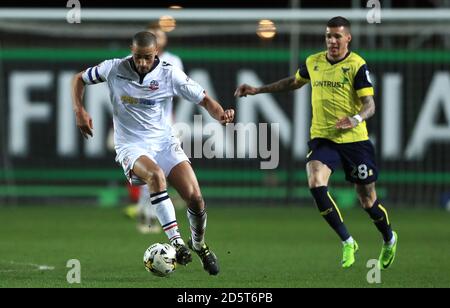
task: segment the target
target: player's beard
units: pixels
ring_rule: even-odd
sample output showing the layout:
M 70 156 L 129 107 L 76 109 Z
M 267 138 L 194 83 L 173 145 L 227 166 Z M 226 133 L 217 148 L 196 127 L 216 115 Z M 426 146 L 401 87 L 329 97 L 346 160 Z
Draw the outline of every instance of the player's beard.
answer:
M 151 69 L 147 68 L 138 67 L 138 72 L 141 74 L 147 74 L 150 70 Z

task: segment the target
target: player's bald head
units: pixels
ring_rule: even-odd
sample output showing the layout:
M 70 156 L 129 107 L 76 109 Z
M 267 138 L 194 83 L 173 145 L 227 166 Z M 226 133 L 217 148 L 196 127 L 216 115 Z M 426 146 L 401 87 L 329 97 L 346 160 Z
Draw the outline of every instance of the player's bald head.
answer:
M 157 45 L 157 39 L 155 35 L 147 31 L 143 31 L 136 33 L 133 37 L 132 41 L 132 45 L 142 48 L 151 47 L 156 47 Z

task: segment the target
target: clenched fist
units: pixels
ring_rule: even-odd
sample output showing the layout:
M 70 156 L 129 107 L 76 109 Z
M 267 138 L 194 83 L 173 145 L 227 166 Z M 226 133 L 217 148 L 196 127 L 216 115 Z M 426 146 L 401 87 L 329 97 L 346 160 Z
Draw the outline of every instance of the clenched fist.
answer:
M 234 110 L 232 109 L 226 109 L 222 115 L 221 115 L 220 119 L 220 123 L 223 124 L 229 123 L 233 122 L 234 118 Z

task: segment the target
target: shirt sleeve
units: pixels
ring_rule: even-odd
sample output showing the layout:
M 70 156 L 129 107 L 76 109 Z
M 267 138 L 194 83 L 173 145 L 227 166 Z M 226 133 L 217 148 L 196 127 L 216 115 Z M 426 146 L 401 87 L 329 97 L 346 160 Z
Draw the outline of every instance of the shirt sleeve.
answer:
M 89 85 L 96 84 L 104 82 L 108 80 L 108 76 L 113 66 L 114 62 L 114 60 L 107 60 L 94 67 L 90 67 L 85 71 L 83 72 L 82 77 L 83 80 L 85 84 Z
M 204 89 L 198 83 L 194 81 L 189 77 L 181 70 L 174 66 L 172 70 L 173 90 L 175 95 L 183 98 L 189 101 L 197 104 L 201 102 L 204 98 L 206 94 Z
M 308 82 L 310 81 L 310 76 L 308 71 L 307 66 L 306 64 L 302 64 L 297 71 L 295 76 L 297 81 Z
M 354 89 L 356 90 L 358 97 L 368 96 L 372 96 L 374 95 L 374 91 L 372 83 L 370 78 L 370 74 L 368 68 L 366 64 L 363 64 L 359 69 L 356 74 L 354 78 Z

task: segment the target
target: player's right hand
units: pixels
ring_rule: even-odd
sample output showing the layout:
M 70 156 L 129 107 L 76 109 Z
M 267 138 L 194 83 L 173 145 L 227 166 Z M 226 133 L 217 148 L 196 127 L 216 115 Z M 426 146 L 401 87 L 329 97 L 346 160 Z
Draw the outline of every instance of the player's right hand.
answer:
M 85 139 L 88 139 L 88 135 L 89 136 L 93 137 L 93 124 L 92 119 L 88 113 L 84 110 L 83 110 L 79 112 L 76 112 L 76 123 L 81 133 Z
M 244 97 L 248 95 L 254 95 L 258 94 L 257 88 L 251 86 L 247 84 L 241 84 L 236 90 L 234 94 L 235 97 Z

